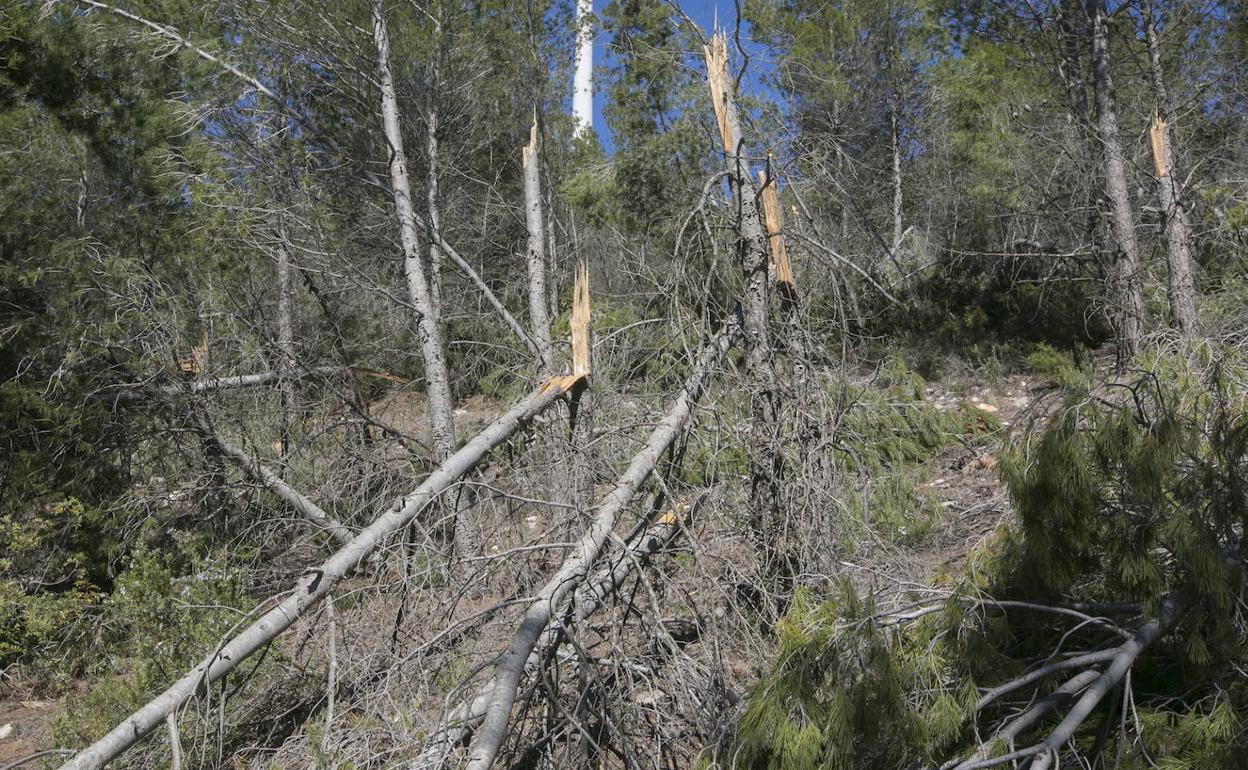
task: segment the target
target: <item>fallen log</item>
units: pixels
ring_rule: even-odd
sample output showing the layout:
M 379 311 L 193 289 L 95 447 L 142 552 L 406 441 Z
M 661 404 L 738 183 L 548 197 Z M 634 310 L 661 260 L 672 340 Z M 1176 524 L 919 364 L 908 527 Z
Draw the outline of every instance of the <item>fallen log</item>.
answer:
M 635 497 L 663 454 L 679 436 L 689 421 L 694 405 L 708 385 L 712 371 L 722 360 L 738 332 L 738 325 L 734 322 L 725 325 L 703 350 L 675 403 L 652 432 L 644 447 L 634 457 L 611 491 L 603 497 L 593 521 L 576 546 L 529 606 L 507 649 L 501 655 L 491 679 L 472 700 L 454 711 L 449 722 L 455 727 L 442 733 L 417 761 L 416 767 L 438 767 L 451 748 L 475 733 L 476 739 L 469 753 L 469 770 L 483 770 L 492 764 L 507 733 L 520 680 L 525 670 L 539 658 L 539 642 L 545 636 L 550 644 L 559 631 L 550 627 L 557 608 L 583 583 L 611 534 L 621 513 Z M 612 570 L 605 577 L 619 585 L 619 579 Z
M 406 527 L 442 492 L 474 467 L 486 454 L 551 405 L 581 379 L 577 376 L 564 376 L 544 383 L 484 429 L 430 474 L 420 486 L 392 506 L 316 568 L 307 571 L 290 592 L 244 630 L 222 644 L 174 684 L 61 766 L 63 770 L 88 770 L 103 767 L 165 722 L 165 718 L 239 665 L 242 661 L 264 647 L 332 593 L 333 588 L 391 536 Z
M 598 572 L 576 595 L 575 613 L 577 621 L 583 621 L 603 607 L 629 576 L 646 563 L 650 557 L 676 538 L 682 529 L 677 512 L 671 511 L 662 516 L 628 544 L 624 551 L 609 565 Z M 449 713 L 441 729 L 428 740 L 424 750 L 410 767 L 410 770 L 440 770 L 453 748 L 470 739 L 485 717 L 492 692 L 492 680 L 475 692 L 472 700 L 465 701 Z M 548 632 L 546 640 L 530 654 L 525 664 L 526 669 L 549 657 L 550 649 L 562 641 L 562 628 L 552 633 Z M 688 517 L 695 515 L 701 501 L 691 506 Z
M 118 390 L 109 393 L 108 397 L 118 402 L 133 402 L 161 398 L 171 398 L 186 394 L 200 394 L 224 389 L 256 387 L 278 381 L 282 375 L 276 371 L 240 375 L 206 378 L 180 383 L 159 386 L 145 385 L 134 385 L 118 386 Z M 353 370 L 349 366 L 318 366 L 296 371 L 298 375 L 327 376 Z M 360 373 L 391 379 L 399 379 L 389 375 L 369 370 L 354 370 Z

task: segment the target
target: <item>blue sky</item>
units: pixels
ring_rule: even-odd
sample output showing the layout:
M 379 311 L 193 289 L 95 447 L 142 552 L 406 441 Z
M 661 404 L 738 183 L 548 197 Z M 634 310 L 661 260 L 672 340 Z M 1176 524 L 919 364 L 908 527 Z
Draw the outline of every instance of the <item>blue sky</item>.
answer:
M 731 30 L 735 26 L 736 6 L 733 0 L 680 0 L 679 5 L 687 15 L 709 32 L 717 19 L 720 26 Z M 614 148 L 612 138 L 603 118 L 603 111 L 607 100 L 607 96 L 600 80 L 596 84 L 596 92 L 594 98 L 594 127 L 605 151 L 610 155 Z M 611 65 L 613 57 L 609 56 L 608 44 L 611 34 L 599 28 L 595 39 L 594 58 L 595 68 Z M 751 55 L 751 68 L 756 74 L 767 67 L 762 60 L 762 47 L 750 45 L 747 40 L 745 44 Z M 609 0 L 594 0 L 594 9 L 601 12 Z M 752 87 L 762 87 L 757 78 L 750 78 Z M 748 26 L 742 32 L 748 34 Z

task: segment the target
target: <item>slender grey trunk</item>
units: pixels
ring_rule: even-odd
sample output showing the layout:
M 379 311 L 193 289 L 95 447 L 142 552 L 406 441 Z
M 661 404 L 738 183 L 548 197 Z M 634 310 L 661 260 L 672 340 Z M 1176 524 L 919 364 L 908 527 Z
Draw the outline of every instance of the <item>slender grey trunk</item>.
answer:
M 1108 270 L 1110 297 L 1113 304 L 1118 344 L 1118 363 L 1122 367 L 1140 350 L 1143 333 L 1144 307 L 1139 250 L 1128 186 L 1126 161 L 1119 134 L 1119 126 L 1110 63 L 1108 20 L 1104 0 L 1088 0 L 1087 10 L 1091 24 L 1091 33 L 1094 91 L 1097 113 L 1097 127 L 1103 164 L 1105 191 L 1111 210 L 1110 224 L 1115 248 Z
M 1172 116 L 1160 58 L 1160 48 L 1150 0 L 1143 0 L 1142 8 L 1154 96 L 1157 104 L 1157 114 L 1152 129 L 1152 150 L 1154 158 L 1159 201 L 1161 206 L 1167 246 L 1168 296 L 1172 323 L 1183 337 L 1193 337 L 1199 333 L 1190 229 L 1175 162 L 1176 149 L 1172 128 Z
M 535 111 L 529 142 L 522 150 L 524 200 L 527 235 L 527 266 L 529 290 L 528 294 L 531 336 L 538 347 L 541 376 L 549 376 L 554 373 L 554 361 L 547 302 L 546 247 L 545 225 L 542 208 L 542 197 L 538 140 L 538 128 Z
M 893 97 L 890 107 L 890 113 L 893 197 L 892 206 L 893 229 L 892 252 L 894 261 L 898 260 L 898 252 L 904 237 L 903 212 L 903 187 L 901 145 L 898 113 L 897 96 Z
M 390 45 L 383 0 L 372 0 L 375 45 L 377 51 L 384 131 L 390 146 L 390 177 L 404 258 L 404 266 L 409 296 L 416 311 L 415 326 L 423 357 L 431 441 L 435 462 L 443 462 L 454 451 L 455 435 L 453 417 L 453 405 L 440 320 L 423 264 L 418 237 L 418 220 L 414 212 L 396 93 L 389 63 Z M 464 509 L 454 519 L 454 551 L 461 557 L 473 555 L 479 551 L 479 537 L 469 509 Z
M 435 18 L 434 27 L 435 50 L 430 81 L 431 93 L 429 106 L 426 116 L 426 149 L 428 169 L 427 176 L 427 203 L 430 229 L 438 234 L 442 231 L 439 201 L 440 160 L 438 130 L 439 122 L 438 97 L 441 83 L 442 27 L 440 18 Z M 442 318 L 442 250 L 436 238 L 431 237 L 429 247 L 429 276 L 431 298 L 439 324 Z
M 296 368 L 292 317 L 293 289 L 291 278 L 292 265 L 289 244 L 284 224 L 279 222 L 277 252 L 277 346 L 280 359 L 278 367 L 281 399 L 281 428 L 279 442 L 281 456 L 285 457 L 289 450 L 291 412 L 295 407 L 295 397 L 293 376 Z

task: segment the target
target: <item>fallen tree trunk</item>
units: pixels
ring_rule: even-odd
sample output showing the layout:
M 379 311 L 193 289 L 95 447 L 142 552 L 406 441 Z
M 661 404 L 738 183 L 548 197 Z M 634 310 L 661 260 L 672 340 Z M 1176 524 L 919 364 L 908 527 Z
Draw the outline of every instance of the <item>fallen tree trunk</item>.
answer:
M 599 556 L 621 513 L 635 497 L 663 454 L 675 441 L 689 421 L 693 407 L 709 383 L 711 372 L 721 362 L 736 334 L 736 323 L 726 325 L 703 350 L 679 397 L 651 434 L 642 450 L 635 455 L 613 489 L 602 499 L 593 522 L 558 570 L 543 587 L 526 612 L 510 644 L 499 660 L 490 684 L 474 703 L 482 702 L 483 714 L 476 741 L 469 753 L 468 770 L 484 770 L 491 766 L 506 735 L 520 680 L 542 636 L 546 634 L 557 608 L 582 582 Z
M 611 565 L 599 571 L 576 595 L 576 620 L 581 622 L 603 607 L 629 576 L 646 563 L 650 557 L 676 538 L 681 530 L 678 514 L 674 511 L 665 514 L 639 535 Z M 425 749 L 411 766 L 409 770 L 439 770 L 454 747 L 467 741 L 484 720 L 493 690 L 491 680 L 476 691 L 472 700 L 463 702 L 449 714 L 443 726 L 429 741 Z M 526 670 L 548 657 L 551 647 L 562 641 L 560 632 L 548 632 L 548 639 L 530 653 L 525 663 Z M 690 508 L 689 517 L 695 515 L 699 503 Z
M 1176 593 L 1166 598 L 1157 617 L 1140 627 L 1133 637 L 1118 648 L 1113 659 L 1103 673 L 1087 688 L 1062 721 L 1039 746 L 1041 753 L 1031 765 L 1032 770 L 1046 770 L 1053 765 L 1059 750 L 1073 738 L 1075 732 L 1110 691 L 1120 683 L 1142 652 L 1176 624 L 1184 609 L 1181 595 Z
M 308 571 L 285 597 L 245 629 L 216 648 L 209 656 L 161 694 L 136 711 L 107 734 L 77 754 L 62 766 L 62 770 L 85 770 L 103 767 L 162 724 L 167 716 L 235 668 L 245 659 L 268 644 L 329 595 L 334 587 L 391 536 L 410 524 L 426 506 L 478 463 L 486 454 L 551 405 L 580 379 L 573 376 L 552 379 L 535 390 L 478 434 L 431 473 L 417 489 L 397 502 L 318 567 Z
M 258 373 L 201 379 L 182 383 L 159 386 L 137 385 L 117 386 L 122 389 L 111 393 L 107 397 L 119 402 L 133 402 L 147 400 L 154 398 L 170 398 L 185 394 L 200 394 L 226 389 L 255 387 L 276 382 L 283 376 L 280 371 Z M 294 375 L 328 376 L 352 370 L 352 367 L 328 365 L 295 370 Z M 360 369 L 360 373 L 391 379 L 397 379 L 391 375 Z

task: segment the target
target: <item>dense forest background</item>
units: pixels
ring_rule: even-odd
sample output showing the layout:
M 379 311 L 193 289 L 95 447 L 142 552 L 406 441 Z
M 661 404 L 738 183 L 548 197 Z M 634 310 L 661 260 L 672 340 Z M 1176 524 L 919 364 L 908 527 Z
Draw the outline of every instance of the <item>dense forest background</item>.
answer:
M 1248 544 L 1248 8 L 1239 0 L 753 0 L 717 9 L 717 32 L 700 4 L 651 0 L 341 0 L 4 0 L 0 8 L 0 767 L 651 768 L 1248 768 Z M 573 94 L 592 37 L 610 49 L 591 71 L 601 111 L 588 117 Z

